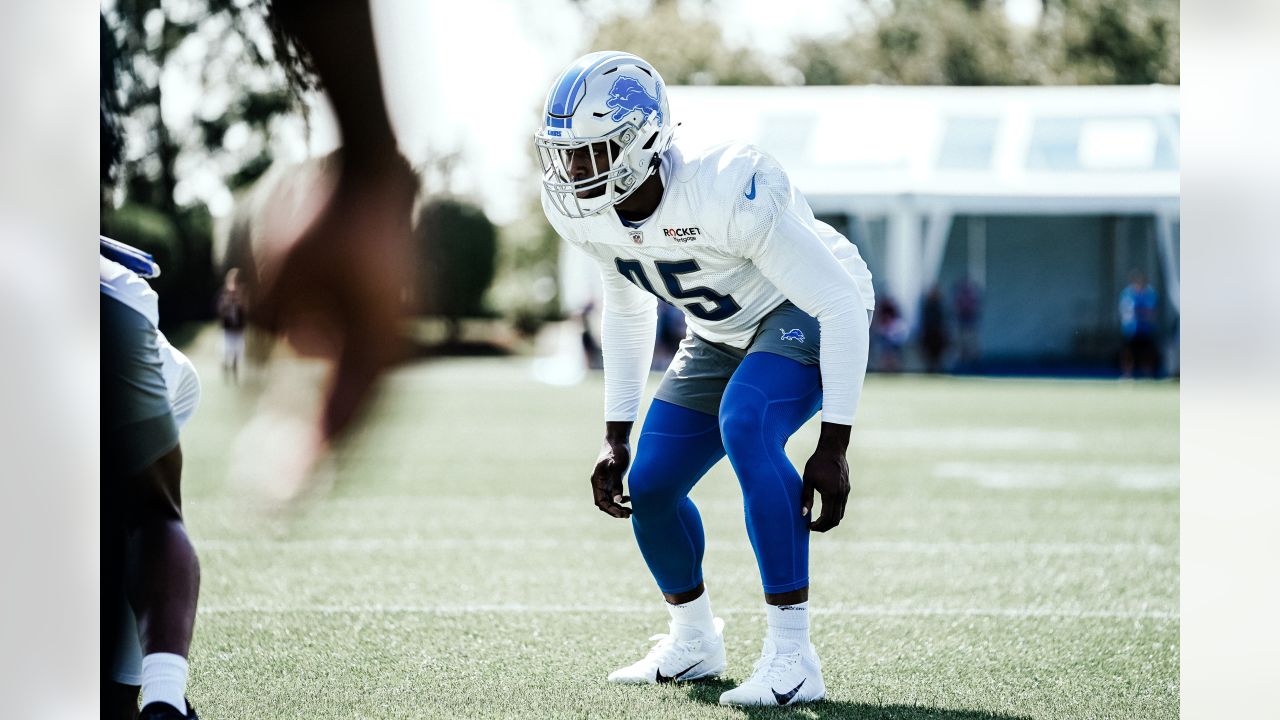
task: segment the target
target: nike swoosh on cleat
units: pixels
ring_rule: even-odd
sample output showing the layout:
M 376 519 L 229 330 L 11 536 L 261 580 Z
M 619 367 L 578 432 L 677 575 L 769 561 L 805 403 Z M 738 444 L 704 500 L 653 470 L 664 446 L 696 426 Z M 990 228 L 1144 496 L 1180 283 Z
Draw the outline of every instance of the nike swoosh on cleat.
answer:
M 678 680 L 702 663 L 703 661 L 701 660 L 682 671 L 671 676 L 664 676 L 659 668 L 655 670 L 657 683 L 662 684 L 669 683 Z
M 787 693 L 783 694 L 771 689 L 778 705 L 787 705 L 792 700 L 799 690 L 804 684 L 807 679 L 805 677 L 797 686 Z
M 745 197 L 749 200 L 754 200 L 756 193 L 756 176 L 753 172 L 750 188 L 748 192 L 744 193 Z

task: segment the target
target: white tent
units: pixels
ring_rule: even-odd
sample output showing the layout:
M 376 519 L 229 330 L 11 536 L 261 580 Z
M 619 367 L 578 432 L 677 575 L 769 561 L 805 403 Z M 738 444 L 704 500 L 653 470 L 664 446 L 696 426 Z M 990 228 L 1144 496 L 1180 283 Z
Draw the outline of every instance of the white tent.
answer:
M 970 239 L 983 237 L 980 215 L 1153 215 L 1166 289 L 1175 311 L 1178 307 L 1178 242 L 1174 228 L 1179 213 L 1179 88 L 1166 86 L 1118 87 L 670 87 L 672 114 L 682 124 L 679 135 L 697 146 L 741 138 L 775 155 L 819 215 L 844 215 L 854 219 L 852 233 L 865 236 L 867 218 L 884 218 L 889 236 L 883 283 L 912 321 L 921 292 L 937 279 L 954 216 L 971 216 Z

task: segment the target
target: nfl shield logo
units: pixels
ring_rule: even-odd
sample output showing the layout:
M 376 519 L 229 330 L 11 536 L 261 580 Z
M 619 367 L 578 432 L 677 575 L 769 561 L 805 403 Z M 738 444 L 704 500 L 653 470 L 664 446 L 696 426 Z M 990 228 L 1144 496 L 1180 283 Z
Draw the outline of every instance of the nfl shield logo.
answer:
M 634 243 L 638 245 L 643 243 L 643 236 L 642 231 L 636 230 L 632 230 L 629 234 L 631 239 Z

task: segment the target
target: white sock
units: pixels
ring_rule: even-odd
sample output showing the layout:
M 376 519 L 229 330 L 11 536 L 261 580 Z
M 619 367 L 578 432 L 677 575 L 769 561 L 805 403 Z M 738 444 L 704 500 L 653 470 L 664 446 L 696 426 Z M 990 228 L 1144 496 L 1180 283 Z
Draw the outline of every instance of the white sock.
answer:
M 715 633 L 712 611 L 710 605 L 708 592 L 704 591 L 699 597 L 691 601 L 677 605 L 667 603 L 667 608 L 671 616 L 672 629 L 677 634 L 683 637 L 690 637 L 696 635 L 705 635 L 714 637 Z
M 779 653 L 809 652 L 809 624 L 808 601 L 800 603 L 780 606 L 766 605 L 767 619 L 767 637 L 775 643 Z
M 170 705 L 184 714 L 188 712 L 185 697 L 185 689 L 188 673 L 188 661 L 180 655 L 169 653 L 152 653 L 144 656 L 142 662 L 141 706 L 145 708 L 151 702 L 162 702 Z

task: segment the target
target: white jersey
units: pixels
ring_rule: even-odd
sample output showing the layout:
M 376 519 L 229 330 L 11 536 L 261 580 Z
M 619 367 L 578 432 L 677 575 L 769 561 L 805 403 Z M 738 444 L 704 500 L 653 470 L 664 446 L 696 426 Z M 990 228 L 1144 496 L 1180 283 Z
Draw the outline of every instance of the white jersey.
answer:
M 146 281 L 122 265 L 99 255 L 100 263 L 100 292 L 120 302 L 141 315 L 156 329 L 158 350 L 162 365 L 162 372 L 175 424 L 181 430 L 197 409 L 201 394 L 198 374 L 190 360 L 180 351 L 171 345 L 158 328 L 159 319 L 158 296 Z
M 603 341 L 606 367 L 606 420 L 634 420 L 644 379 L 636 374 L 638 366 L 645 370 L 652 351 L 654 295 L 683 310 L 691 332 L 707 340 L 745 349 L 756 333 L 761 319 L 787 299 L 822 322 L 821 364 L 824 384 L 824 420 L 851 425 L 866 366 L 867 312 L 875 306 L 870 273 L 855 246 L 828 225 L 816 220 L 807 202 L 774 159 L 750 145 L 733 143 L 686 155 L 678 140 L 662 158 L 663 198 L 654 213 L 636 228 L 623 224 L 613 211 L 574 220 L 563 215 L 543 196 L 544 212 L 561 237 L 599 262 L 605 288 Z

